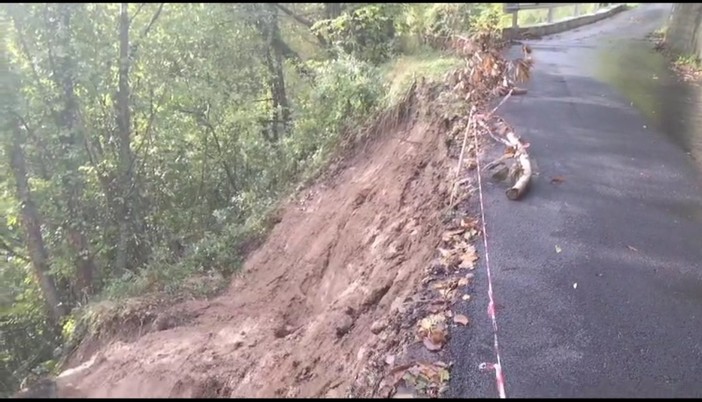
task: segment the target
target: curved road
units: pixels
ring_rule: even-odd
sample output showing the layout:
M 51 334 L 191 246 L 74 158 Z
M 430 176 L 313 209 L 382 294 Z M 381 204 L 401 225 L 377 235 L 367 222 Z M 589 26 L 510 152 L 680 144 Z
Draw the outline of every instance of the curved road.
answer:
M 531 41 L 537 65 L 526 96 L 507 101 L 500 112 L 532 146 L 530 150 L 539 170 L 528 196 L 520 202 L 508 202 L 501 187 L 486 184 L 486 218 L 502 361 L 508 397 L 702 397 L 702 163 L 697 163 L 701 130 L 693 136 L 689 133 L 694 115 L 686 115 L 685 108 L 702 110 L 688 87 L 677 83 L 665 67 L 665 62 L 643 38 L 666 22 L 670 4 L 644 4 L 610 19 L 546 39 Z M 486 314 L 486 289 L 484 265 L 474 289 L 474 301 L 462 306 L 473 318 L 474 326 L 464 331 L 455 331 L 450 350 L 454 363 L 450 391 L 456 397 L 497 397 L 494 372 L 478 372 L 477 363 L 494 361 L 491 326 Z M 550 182 L 555 175 L 566 179 L 558 185 Z

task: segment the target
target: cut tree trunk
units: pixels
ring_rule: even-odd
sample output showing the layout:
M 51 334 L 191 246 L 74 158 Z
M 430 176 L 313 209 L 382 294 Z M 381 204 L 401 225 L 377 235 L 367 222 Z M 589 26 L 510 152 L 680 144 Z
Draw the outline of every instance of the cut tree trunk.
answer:
M 530 160 L 526 148 L 519 137 L 511 131 L 506 134 L 508 144 L 515 149 L 515 156 L 520 166 L 519 174 L 513 186 L 506 191 L 507 197 L 511 200 L 518 200 L 525 193 L 529 186 L 532 173 L 532 170 Z

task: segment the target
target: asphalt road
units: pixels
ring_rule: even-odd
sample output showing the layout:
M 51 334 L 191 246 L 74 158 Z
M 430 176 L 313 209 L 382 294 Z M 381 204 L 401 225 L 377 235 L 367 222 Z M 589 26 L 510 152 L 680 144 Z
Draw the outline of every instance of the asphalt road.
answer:
M 702 129 L 694 133 L 689 107 L 693 93 L 667 75 L 664 61 L 642 38 L 665 22 L 670 5 L 649 4 L 625 12 L 607 20 L 547 39 L 531 42 L 537 64 L 527 95 L 508 101 L 500 112 L 528 142 L 539 172 L 527 197 L 518 203 L 506 199 L 504 189 L 489 183 L 485 189 L 489 248 L 497 310 L 501 355 L 508 397 L 702 397 L 702 168 L 697 158 Z M 487 297 L 485 266 L 481 265 L 472 301 L 462 306 L 474 321 L 470 329 L 454 331 L 449 348 L 454 364 L 449 397 L 497 397 L 494 372 L 478 372 L 479 362 L 493 362 L 492 329 L 486 313 Z M 566 179 L 558 185 L 550 182 L 555 175 Z

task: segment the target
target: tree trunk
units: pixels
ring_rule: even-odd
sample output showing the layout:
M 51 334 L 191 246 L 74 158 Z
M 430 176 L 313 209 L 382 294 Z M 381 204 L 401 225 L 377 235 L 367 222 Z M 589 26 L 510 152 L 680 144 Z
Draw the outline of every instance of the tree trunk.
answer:
M 128 11 L 128 3 L 122 3 L 120 8 L 119 29 L 119 79 L 116 103 L 117 115 L 117 125 L 119 148 L 119 168 L 121 197 L 120 201 L 119 232 L 116 261 L 115 265 L 118 273 L 128 269 L 129 246 L 131 234 L 130 225 L 132 217 L 136 191 L 132 174 L 132 165 L 133 157 L 131 147 L 131 116 L 129 104 L 130 91 L 129 82 L 129 70 L 130 66 L 129 51 L 129 35 L 130 23 Z
M 283 133 L 287 132 L 288 126 L 290 119 L 290 110 L 285 87 L 285 82 L 283 66 L 284 50 L 275 44 L 283 41 L 279 30 L 277 9 L 275 5 L 271 4 L 267 4 L 268 11 L 266 21 L 262 24 L 261 29 L 263 36 L 267 43 L 266 55 L 265 56 L 267 68 L 269 72 L 269 85 L 273 101 L 272 126 L 273 137 L 276 141 L 279 136 L 278 124 L 283 123 Z
M 272 8 L 276 8 L 282 11 L 289 16 L 299 23 L 307 27 L 307 28 L 311 28 L 314 26 L 314 22 L 296 14 L 290 9 L 284 6 L 279 3 L 268 3 L 264 5 Z M 328 47 L 328 44 L 322 35 L 315 35 L 318 41 L 322 47 Z
M 58 326 L 61 320 L 67 313 L 66 308 L 62 304 L 54 281 L 49 273 L 50 265 L 41 230 L 41 219 L 31 196 L 24 152 L 22 145 L 22 137 L 19 127 L 15 126 L 12 144 L 7 151 L 10 156 L 11 168 L 15 179 L 17 196 L 21 204 L 21 222 L 34 274 L 44 299 L 49 316 L 54 324 Z
M 326 19 L 334 19 L 340 16 L 342 12 L 342 4 L 340 3 L 324 3 L 325 15 Z
M 71 27 L 72 5 L 66 4 L 59 4 L 59 13 L 56 34 L 58 45 L 61 49 L 60 54 L 55 57 L 57 64 L 54 69 L 54 76 L 57 84 L 62 88 L 64 105 L 63 109 L 59 115 L 59 127 L 63 130 L 60 137 L 62 152 L 67 173 L 62 177 L 63 191 L 67 209 L 67 219 L 63 226 L 66 231 L 69 244 L 75 255 L 75 261 L 77 272 L 77 284 L 84 297 L 93 293 L 93 279 L 95 267 L 85 234 L 85 217 L 81 212 L 80 201 L 83 195 L 82 182 L 78 175 L 78 169 L 81 163 L 74 155 L 76 149 L 82 147 L 81 140 L 83 136 L 80 132 L 78 101 L 75 93 L 73 76 L 75 69 L 75 61 L 71 47 Z

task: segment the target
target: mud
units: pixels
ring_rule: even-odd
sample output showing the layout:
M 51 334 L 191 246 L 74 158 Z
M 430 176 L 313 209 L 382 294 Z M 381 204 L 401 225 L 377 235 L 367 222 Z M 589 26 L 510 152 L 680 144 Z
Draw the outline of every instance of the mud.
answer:
M 338 169 L 336 175 L 313 185 L 281 209 L 280 220 L 263 246 L 253 252 L 227 291 L 213 300 L 183 302 L 158 315 L 166 318 L 152 322 L 146 334 L 138 337 L 116 337 L 99 345 L 82 344 L 70 365 L 75 368 L 56 379 L 59 393 L 85 397 L 337 397 L 346 396 L 372 360 L 398 345 L 401 327 L 413 326 L 415 322 L 403 323 L 413 292 L 419 287 L 424 272 L 434 258 L 442 230 L 442 213 L 448 202 L 451 172 L 456 162 L 449 155 L 443 125 L 406 121 L 403 126 L 378 135 Z

